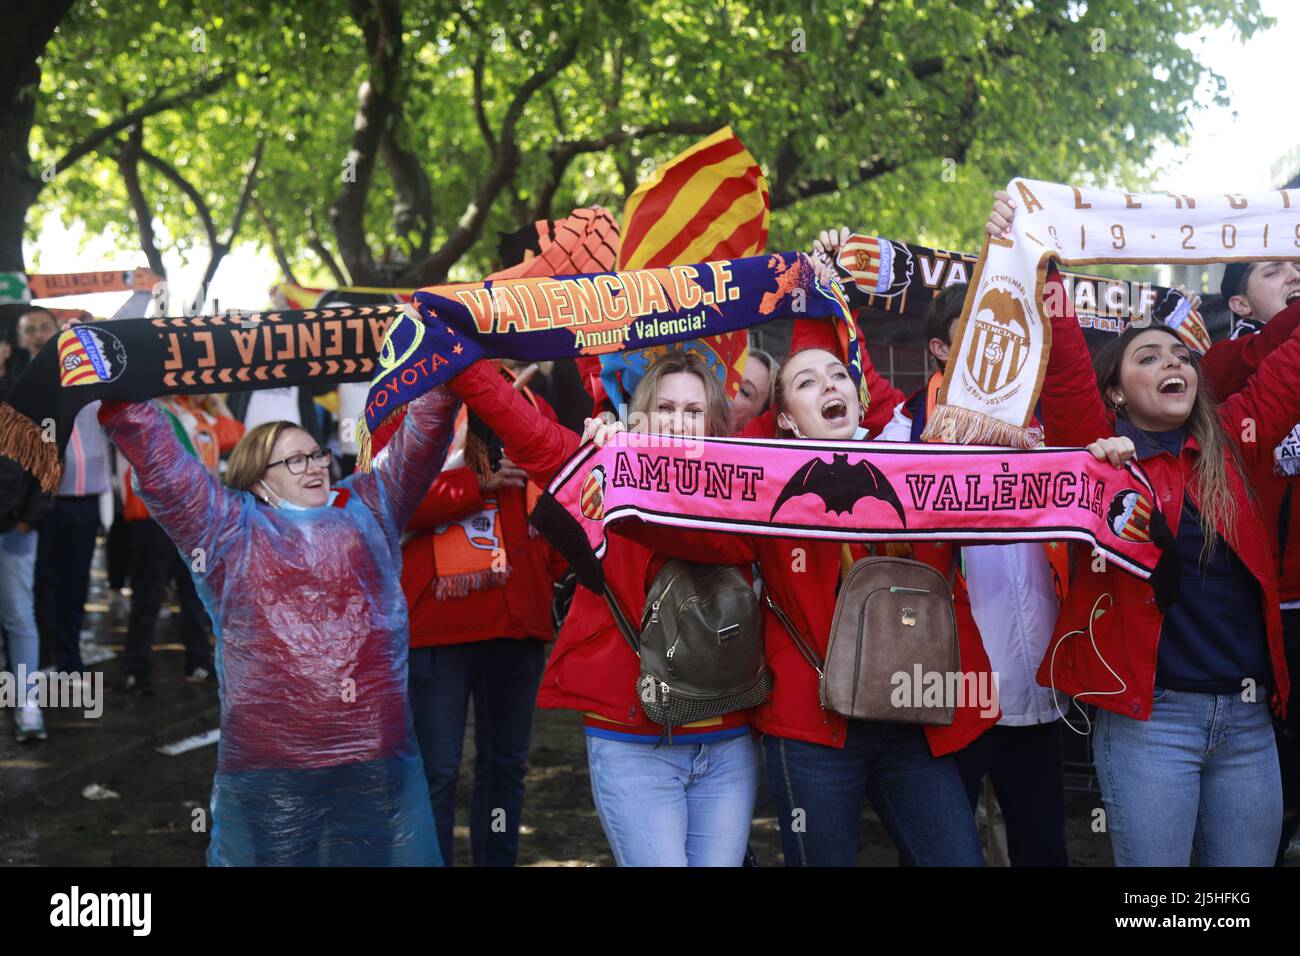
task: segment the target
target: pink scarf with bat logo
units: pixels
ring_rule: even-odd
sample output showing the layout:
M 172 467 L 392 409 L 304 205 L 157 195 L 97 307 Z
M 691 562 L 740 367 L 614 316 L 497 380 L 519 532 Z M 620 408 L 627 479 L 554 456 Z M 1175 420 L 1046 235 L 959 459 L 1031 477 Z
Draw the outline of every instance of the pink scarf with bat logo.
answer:
M 709 531 L 843 541 L 932 541 L 983 543 L 1071 539 L 1089 544 L 1097 555 L 1152 583 L 1159 599 L 1164 591 L 1168 533 L 1153 503 L 1156 496 L 1139 464 L 1119 470 L 1079 448 L 1016 450 L 976 446 L 722 438 L 692 440 L 622 432 L 603 449 L 585 446 L 560 470 L 540 502 L 533 519 L 573 563 L 585 583 L 600 579 L 597 562 L 606 549 L 606 525 L 625 519 Z

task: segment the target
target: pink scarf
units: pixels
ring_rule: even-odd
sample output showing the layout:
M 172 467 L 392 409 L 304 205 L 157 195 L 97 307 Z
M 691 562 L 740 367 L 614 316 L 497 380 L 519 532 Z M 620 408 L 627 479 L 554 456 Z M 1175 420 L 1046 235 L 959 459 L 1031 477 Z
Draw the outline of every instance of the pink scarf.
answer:
M 1119 470 L 1078 448 L 1019 450 L 974 446 L 796 440 L 694 439 L 627 433 L 618 435 L 603 449 L 585 445 L 557 474 L 534 514 L 534 521 L 568 557 L 588 587 L 603 580 L 597 563 L 606 546 L 606 524 L 628 518 L 698 530 L 842 541 L 934 541 L 983 543 L 1071 539 L 1092 545 L 1093 553 L 1146 580 L 1163 595 L 1167 561 L 1158 570 L 1168 537 L 1150 483 L 1138 464 Z

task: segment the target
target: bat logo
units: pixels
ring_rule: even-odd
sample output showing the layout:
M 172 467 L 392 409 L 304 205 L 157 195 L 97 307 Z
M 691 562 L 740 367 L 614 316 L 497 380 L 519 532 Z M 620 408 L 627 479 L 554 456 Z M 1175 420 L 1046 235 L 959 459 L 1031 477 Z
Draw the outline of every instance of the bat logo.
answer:
M 865 459 L 849 465 L 847 453 L 834 453 L 832 463 L 816 457 L 802 465 L 788 481 L 778 497 L 769 518 L 770 522 L 786 501 L 805 494 L 817 494 L 823 502 L 827 513 L 848 514 L 862 498 L 877 498 L 892 506 L 897 513 L 905 529 L 906 520 L 902 504 L 883 472 Z

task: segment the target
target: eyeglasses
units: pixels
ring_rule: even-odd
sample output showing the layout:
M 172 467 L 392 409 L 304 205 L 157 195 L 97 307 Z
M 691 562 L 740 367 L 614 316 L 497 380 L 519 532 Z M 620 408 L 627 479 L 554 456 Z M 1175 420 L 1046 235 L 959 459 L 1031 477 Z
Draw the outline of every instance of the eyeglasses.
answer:
M 267 469 L 283 464 L 291 475 L 301 475 L 306 471 L 308 460 L 315 466 L 322 467 L 328 467 L 331 461 L 331 452 L 327 450 L 320 450 L 309 455 L 303 454 L 296 454 L 274 462 L 268 463 Z

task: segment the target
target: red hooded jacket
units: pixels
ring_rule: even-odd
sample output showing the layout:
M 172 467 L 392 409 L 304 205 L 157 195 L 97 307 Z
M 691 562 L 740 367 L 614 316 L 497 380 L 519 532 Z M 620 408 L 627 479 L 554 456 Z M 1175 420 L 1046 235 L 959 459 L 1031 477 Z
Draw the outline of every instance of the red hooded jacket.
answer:
M 593 712 L 634 732 L 658 732 L 660 726 L 646 718 L 635 689 L 640 670 L 638 658 L 621 634 L 601 596 L 585 587 L 578 588 L 547 664 L 538 697 L 539 707 Z M 451 389 L 501 438 L 511 459 L 544 487 L 578 448 L 580 436 L 541 416 L 485 361 L 478 362 L 449 382 Z M 611 539 L 603 564 L 606 580 L 630 620 L 640 621 L 647 591 L 666 559 L 631 541 Z M 743 721 L 743 713 L 722 718 L 730 725 Z M 673 736 L 691 732 L 678 727 Z
M 1110 565 L 1096 572 L 1087 547 L 1076 545 L 1076 570 L 1050 646 L 1037 674 L 1039 683 L 1085 699 L 1098 707 L 1143 721 L 1151 716 L 1162 617 L 1149 583 Z M 1300 419 L 1300 334 L 1295 334 L 1263 360 L 1246 386 L 1227 397 L 1219 411 L 1227 435 L 1237 444 L 1248 472 L 1272 460 L 1272 451 Z M 1052 348 L 1041 397 L 1048 444 L 1080 447 L 1116 432 L 1097 388 L 1090 355 L 1067 296 L 1065 314 L 1052 318 Z M 1269 536 L 1258 499 L 1245 484 L 1231 461 L 1231 449 L 1225 449 L 1229 485 L 1237 506 L 1237 528 L 1217 528 L 1261 586 L 1274 683 L 1272 701 L 1275 712 L 1284 713 L 1290 685 L 1283 649 L 1277 585 Z M 1178 528 L 1184 494 L 1192 483 L 1200 446 L 1189 436 L 1178 458 L 1164 452 L 1141 461 L 1158 497 L 1158 505 L 1172 530 Z M 1254 420 L 1256 441 L 1237 441 L 1247 420 Z

